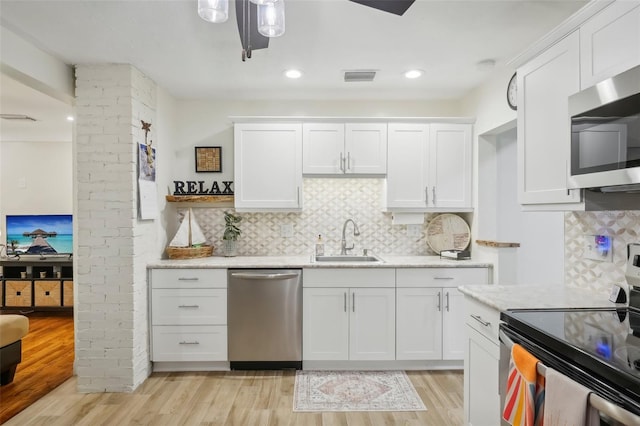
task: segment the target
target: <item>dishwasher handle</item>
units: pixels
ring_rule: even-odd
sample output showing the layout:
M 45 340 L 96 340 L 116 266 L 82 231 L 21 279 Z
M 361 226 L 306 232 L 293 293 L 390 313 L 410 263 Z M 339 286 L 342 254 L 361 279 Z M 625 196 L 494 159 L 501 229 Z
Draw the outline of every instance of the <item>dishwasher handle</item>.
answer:
M 249 279 L 258 280 L 273 280 L 280 279 L 297 278 L 300 274 L 296 272 L 292 273 L 262 273 L 240 272 L 234 272 L 230 275 L 235 278 Z

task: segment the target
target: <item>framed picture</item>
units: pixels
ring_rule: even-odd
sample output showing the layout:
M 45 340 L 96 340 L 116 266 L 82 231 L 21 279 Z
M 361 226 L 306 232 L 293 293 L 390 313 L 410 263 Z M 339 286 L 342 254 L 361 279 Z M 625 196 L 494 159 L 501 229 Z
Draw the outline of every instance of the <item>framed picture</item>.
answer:
M 221 151 L 221 147 L 195 147 L 195 172 L 222 172 Z

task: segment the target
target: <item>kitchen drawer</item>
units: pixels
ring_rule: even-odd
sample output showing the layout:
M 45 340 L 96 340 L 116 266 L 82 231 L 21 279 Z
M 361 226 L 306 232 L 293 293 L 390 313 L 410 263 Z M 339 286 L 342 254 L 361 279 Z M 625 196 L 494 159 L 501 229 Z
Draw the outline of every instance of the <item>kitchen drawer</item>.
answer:
M 151 269 L 151 282 L 152 288 L 227 288 L 227 273 L 226 269 L 198 269 L 177 268 L 173 269 Z
M 353 288 L 362 287 L 395 287 L 395 268 L 310 268 L 304 269 L 303 276 L 303 287 L 349 287 Z
M 464 300 L 465 302 L 465 306 L 466 324 L 476 330 L 489 339 L 497 344 L 498 340 L 499 323 L 500 313 L 498 310 L 493 308 L 467 296 Z
M 153 288 L 152 293 L 152 325 L 222 325 L 227 323 L 227 289 L 173 289 Z
M 224 361 L 228 360 L 227 349 L 227 326 L 152 326 L 152 361 Z
M 462 285 L 475 285 L 488 284 L 488 268 L 398 268 L 396 271 L 396 287 L 454 287 Z

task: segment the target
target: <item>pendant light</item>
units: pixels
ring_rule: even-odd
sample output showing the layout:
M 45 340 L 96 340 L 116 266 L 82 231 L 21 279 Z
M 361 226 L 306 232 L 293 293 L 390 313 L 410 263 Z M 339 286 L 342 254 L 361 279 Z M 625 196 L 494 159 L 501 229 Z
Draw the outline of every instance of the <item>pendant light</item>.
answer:
M 198 0 L 198 15 L 206 21 L 214 23 L 221 23 L 227 21 L 228 17 L 228 9 L 229 5 L 228 0 Z
M 258 32 L 264 36 L 269 37 L 277 37 L 283 35 L 285 31 L 285 21 L 284 0 L 276 0 L 270 3 L 259 4 L 257 9 L 258 27 Z

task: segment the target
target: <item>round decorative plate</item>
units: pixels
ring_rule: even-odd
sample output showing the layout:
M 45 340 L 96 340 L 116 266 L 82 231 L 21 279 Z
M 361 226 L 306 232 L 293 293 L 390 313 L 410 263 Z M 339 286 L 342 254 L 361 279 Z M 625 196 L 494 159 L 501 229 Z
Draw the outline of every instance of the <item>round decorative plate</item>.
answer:
M 439 215 L 431 220 L 427 227 L 426 234 L 427 243 L 432 250 L 438 254 L 444 250 L 463 250 L 467 248 L 470 242 L 471 236 L 470 229 L 467 223 L 459 216 L 447 213 Z

